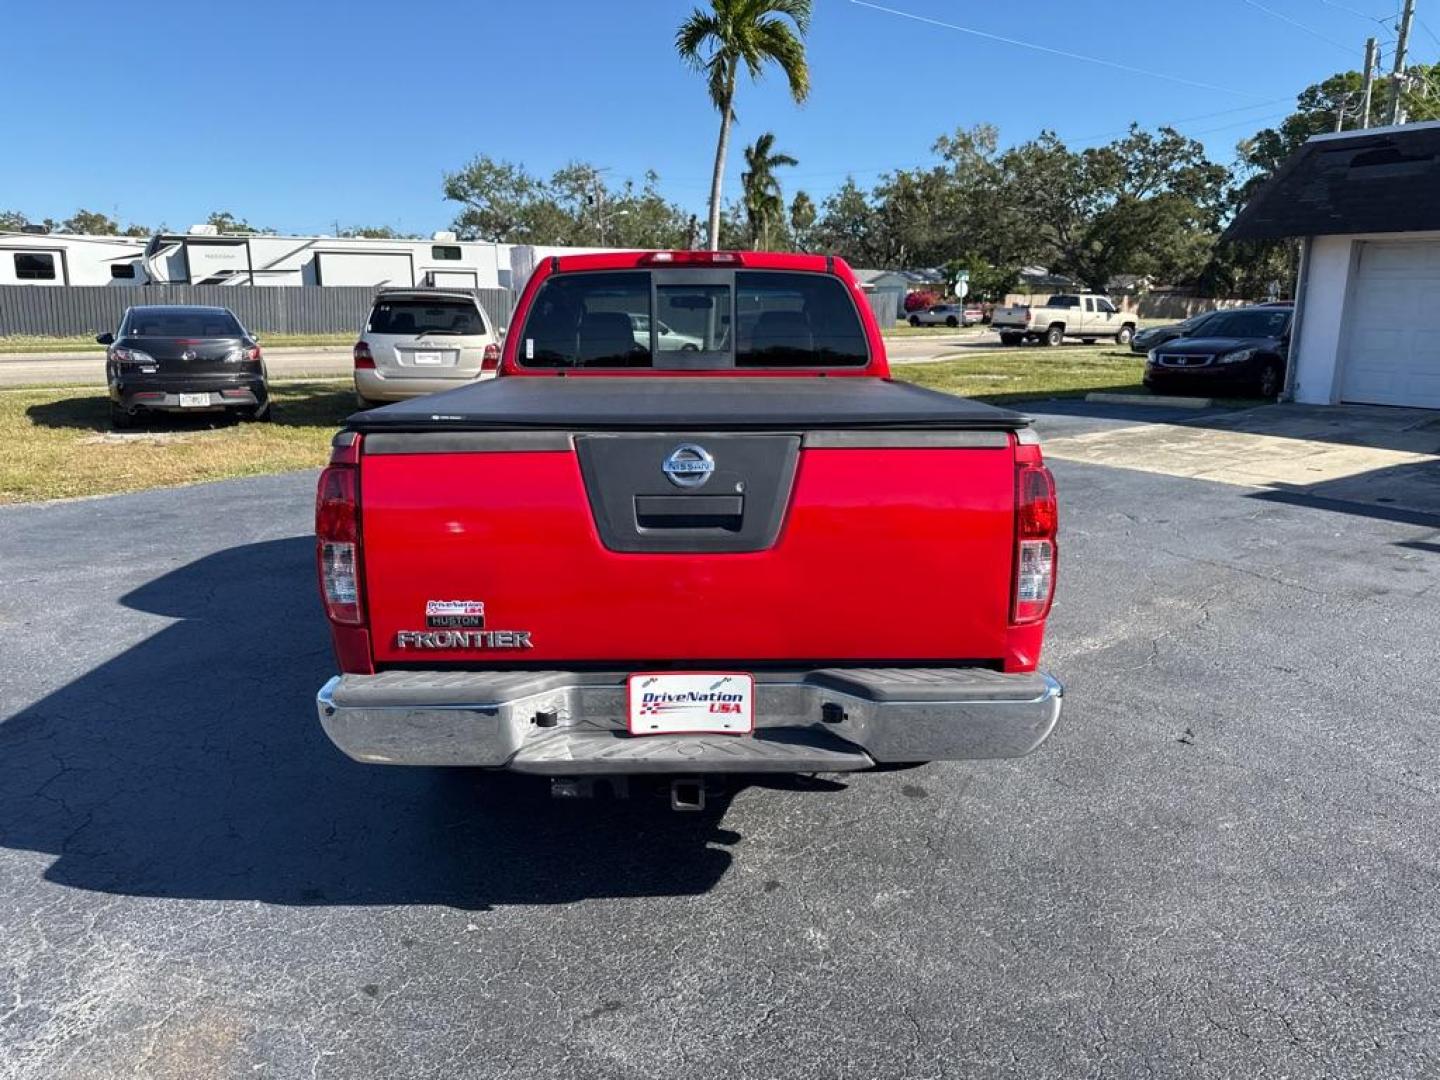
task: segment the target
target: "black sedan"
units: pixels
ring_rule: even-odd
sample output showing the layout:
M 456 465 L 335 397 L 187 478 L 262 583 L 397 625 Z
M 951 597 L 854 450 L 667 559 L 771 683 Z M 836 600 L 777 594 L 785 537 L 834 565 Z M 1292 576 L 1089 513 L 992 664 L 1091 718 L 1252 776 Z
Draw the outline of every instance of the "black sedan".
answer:
M 112 426 L 118 429 L 132 426 L 138 419 L 157 414 L 228 414 L 249 420 L 266 421 L 272 417 L 264 362 L 257 339 L 246 331 L 232 311 L 221 307 L 147 305 L 128 308 L 117 334 L 99 334 L 96 341 L 107 346 L 106 363 Z
M 1235 309 L 1215 313 L 1206 320 L 1196 336 L 1181 338 L 1154 348 L 1148 353 L 1143 382 L 1151 391 L 1207 395 L 1218 393 L 1276 398 L 1284 386 L 1292 308 L 1267 306 Z

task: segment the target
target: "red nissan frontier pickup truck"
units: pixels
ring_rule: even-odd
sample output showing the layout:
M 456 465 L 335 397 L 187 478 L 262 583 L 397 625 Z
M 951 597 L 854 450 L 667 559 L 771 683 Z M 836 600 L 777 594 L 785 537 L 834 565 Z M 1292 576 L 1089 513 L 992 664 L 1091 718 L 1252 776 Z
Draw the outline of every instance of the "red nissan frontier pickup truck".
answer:
M 1024 416 L 891 380 L 880 330 L 848 266 L 825 256 L 689 251 L 560 256 L 542 262 L 520 295 L 496 379 L 354 415 L 337 438 L 318 487 L 316 522 L 319 580 L 340 670 L 318 693 L 319 721 L 340 750 L 365 763 L 499 768 L 583 783 L 597 775 L 833 772 L 928 761 L 1019 757 L 1050 735 L 1060 713 L 1062 686 L 1037 668 L 1055 583 L 1057 509 L 1054 483 Z

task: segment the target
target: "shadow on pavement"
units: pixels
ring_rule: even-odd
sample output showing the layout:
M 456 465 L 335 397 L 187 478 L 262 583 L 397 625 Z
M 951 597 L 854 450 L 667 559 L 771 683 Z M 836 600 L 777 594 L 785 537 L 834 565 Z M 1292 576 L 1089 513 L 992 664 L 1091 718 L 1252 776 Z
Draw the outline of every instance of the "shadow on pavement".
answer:
M 254 900 L 283 904 L 442 904 L 477 910 L 493 905 L 562 903 L 590 897 L 694 895 L 710 889 L 732 863 L 726 847 L 740 837 L 720 827 L 727 801 L 714 799 L 702 814 L 674 814 L 662 798 L 637 790 L 629 802 L 555 802 L 541 782 L 461 770 L 390 769 L 353 763 L 328 744 L 313 713 L 313 694 L 333 669 L 326 629 L 314 595 L 311 540 L 304 537 L 234 547 L 174 570 L 122 598 L 127 607 L 178 620 L 0 725 L 0 845 L 55 854 L 46 879 L 76 888 L 145 896 Z

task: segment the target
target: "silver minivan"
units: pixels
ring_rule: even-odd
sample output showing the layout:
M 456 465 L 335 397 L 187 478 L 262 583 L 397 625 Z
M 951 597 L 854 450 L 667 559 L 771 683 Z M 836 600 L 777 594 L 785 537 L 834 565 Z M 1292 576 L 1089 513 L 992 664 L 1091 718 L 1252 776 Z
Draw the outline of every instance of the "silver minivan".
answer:
M 378 291 L 367 322 L 353 351 L 355 392 L 360 407 L 422 396 L 493 376 L 499 363 L 499 335 L 473 293 L 464 290 L 425 288 L 389 288 Z

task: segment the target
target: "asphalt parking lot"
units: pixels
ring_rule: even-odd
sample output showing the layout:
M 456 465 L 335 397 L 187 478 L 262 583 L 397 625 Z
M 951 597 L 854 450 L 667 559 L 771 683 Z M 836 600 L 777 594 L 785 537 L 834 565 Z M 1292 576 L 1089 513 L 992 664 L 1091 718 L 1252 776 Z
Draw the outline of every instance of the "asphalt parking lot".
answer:
M 73 502 L 0 508 L 0 512 L 0 1077 L 703 1077 L 1432 1077 L 1440 1073 L 1440 770 L 1430 673 L 1440 629 L 1440 528 L 1362 507 L 1260 499 L 1246 487 L 1061 459 L 1062 584 L 1045 663 L 1068 683 L 1067 712 L 1053 741 L 1029 759 L 742 787 L 703 815 L 678 815 L 643 797 L 621 804 L 556 804 L 526 786 L 348 763 L 320 734 L 310 700 L 332 665 L 312 582 L 311 473 Z M 1040 420 L 1050 438 L 1126 425 L 1077 408 Z

